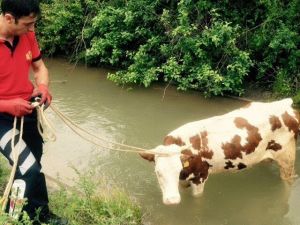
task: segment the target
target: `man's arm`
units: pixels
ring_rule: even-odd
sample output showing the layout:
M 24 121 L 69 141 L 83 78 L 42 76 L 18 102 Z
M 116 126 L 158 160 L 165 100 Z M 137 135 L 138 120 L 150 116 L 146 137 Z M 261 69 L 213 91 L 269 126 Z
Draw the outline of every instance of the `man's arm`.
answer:
M 47 86 L 48 88 L 49 82 L 49 77 L 48 70 L 45 65 L 42 59 L 39 59 L 39 60 L 32 63 L 32 68 L 34 73 L 34 77 L 36 85 L 39 86 L 41 84 L 43 84 Z
M 48 105 L 51 103 L 52 97 L 49 92 L 48 88 L 49 84 L 49 75 L 48 70 L 44 63 L 42 59 L 40 59 L 32 63 L 32 67 L 34 75 L 35 82 L 37 87 L 37 89 L 35 89 L 32 95 L 34 97 L 41 95 L 41 99 L 40 104 L 46 103 L 44 104 Z

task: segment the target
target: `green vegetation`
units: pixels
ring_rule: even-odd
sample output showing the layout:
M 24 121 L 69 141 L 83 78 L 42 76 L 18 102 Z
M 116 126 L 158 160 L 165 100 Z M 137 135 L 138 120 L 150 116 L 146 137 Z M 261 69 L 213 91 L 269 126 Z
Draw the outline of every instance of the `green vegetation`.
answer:
M 128 197 L 128 196 L 123 190 L 118 190 L 115 186 L 110 184 L 104 179 L 94 178 L 98 176 L 93 172 L 88 172 L 90 173 L 79 174 L 79 180 L 75 190 L 67 190 L 62 187 L 59 191 L 52 193 L 50 197 L 50 208 L 55 209 L 54 212 L 68 219 L 71 225 L 87 225 L 85 224 L 94 225 L 138 225 L 142 224 L 142 214 L 141 210 L 134 200 Z
M 7 165 L 8 164 L 3 157 L 0 157 L 0 193 L 3 193 L 5 191 L 6 185 L 7 180 L 9 175 L 9 169 L 3 165 Z
M 300 92 L 296 92 L 298 93 L 294 96 L 293 97 L 293 107 L 298 108 L 299 111 L 300 109 Z
M 78 174 L 78 182 L 74 189 L 67 189 L 62 186 L 50 194 L 50 208 L 56 214 L 68 219 L 70 225 L 100 225 L 138 225 L 142 224 L 142 213 L 140 208 L 133 199 L 132 199 L 123 191 L 118 189 L 104 180 L 105 178 L 100 179 L 94 172 L 89 171 L 89 172 L 82 174 Z M 5 224 L 9 222 L 10 225 L 32 225 L 32 222 L 24 212 L 21 221 L 16 221 L 5 214 L 0 214 L 0 224 Z M 0 163 L 0 173 L 1 171 L 0 179 L 1 195 L 4 190 L 9 173 L 9 169 L 3 166 L 5 163 Z M 94 179 L 96 175 L 98 179 Z M 1 159 L 1 162 L 5 160 Z
M 207 96 L 229 94 L 242 95 L 246 84 L 251 81 L 282 96 L 293 95 L 299 88 L 300 66 L 300 25 L 299 0 L 286 1 L 282 0 L 239 1 L 185 0 L 88 0 L 48 0 L 43 3 L 43 18 L 39 24 L 39 37 L 41 45 L 45 52 L 52 55 L 63 54 L 75 61 L 79 60 L 91 66 L 107 66 L 117 68 L 117 72 L 107 77 L 118 84 L 138 84 L 147 87 L 156 81 L 172 82 L 181 90 L 193 89 L 202 91 Z
M 0 156 L 0 195 L 2 198 L 2 195 L 6 187 L 7 183 L 10 173 L 10 168 L 8 167 L 8 163 L 4 157 L 2 156 Z M 16 221 L 10 217 L 6 214 L 3 213 L 2 215 L 0 212 L 0 224 L 17 225 L 31 225 L 32 223 L 29 218 L 27 214 L 26 215 L 24 212 L 23 217 L 20 221 Z M 1 212 L 1 208 L 0 210 Z

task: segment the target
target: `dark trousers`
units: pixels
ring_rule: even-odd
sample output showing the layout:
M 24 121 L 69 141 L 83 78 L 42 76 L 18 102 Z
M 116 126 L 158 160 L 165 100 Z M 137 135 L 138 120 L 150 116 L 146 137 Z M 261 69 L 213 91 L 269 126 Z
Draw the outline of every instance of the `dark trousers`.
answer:
M 40 163 L 43 151 L 43 141 L 37 129 L 37 121 L 36 110 L 32 114 L 24 117 L 23 133 L 21 142 L 21 146 L 17 170 L 15 175 L 15 179 L 22 179 L 25 183 L 25 191 L 24 198 L 27 198 L 27 204 L 22 208 L 27 212 L 32 220 L 35 216 L 35 211 L 39 208 L 41 208 L 43 214 L 48 212 L 48 195 L 46 185 L 45 177 L 43 173 L 41 173 L 41 165 Z M 0 151 L 8 160 L 11 165 L 13 164 L 12 151 L 11 146 L 13 131 L 12 133 L 14 117 L 0 112 Z M 15 144 L 19 143 L 20 130 L 20 118 L 18 118 L 17 129 L 15 140 Z M 14 149 L 19 149 L 18 145 Z

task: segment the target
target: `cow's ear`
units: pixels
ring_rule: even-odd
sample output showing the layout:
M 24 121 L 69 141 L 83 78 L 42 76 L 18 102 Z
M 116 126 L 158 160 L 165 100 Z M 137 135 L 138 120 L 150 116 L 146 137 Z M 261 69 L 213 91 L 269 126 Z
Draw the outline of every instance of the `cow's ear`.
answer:
M 151 162 L 153 162 L 151 161 L 155 162 L 155 155 L 154 154 L 146 153 L 139 153 L 141 157 Z

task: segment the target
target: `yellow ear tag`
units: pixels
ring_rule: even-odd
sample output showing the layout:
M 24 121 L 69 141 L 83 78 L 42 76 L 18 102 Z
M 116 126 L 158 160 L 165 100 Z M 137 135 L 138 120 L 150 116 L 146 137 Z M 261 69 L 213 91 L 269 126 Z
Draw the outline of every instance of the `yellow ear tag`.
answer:
M 189 162 L 187 161 L 185 161 L 183 165 L 183 167 L 188 167 L 189 166 Z

